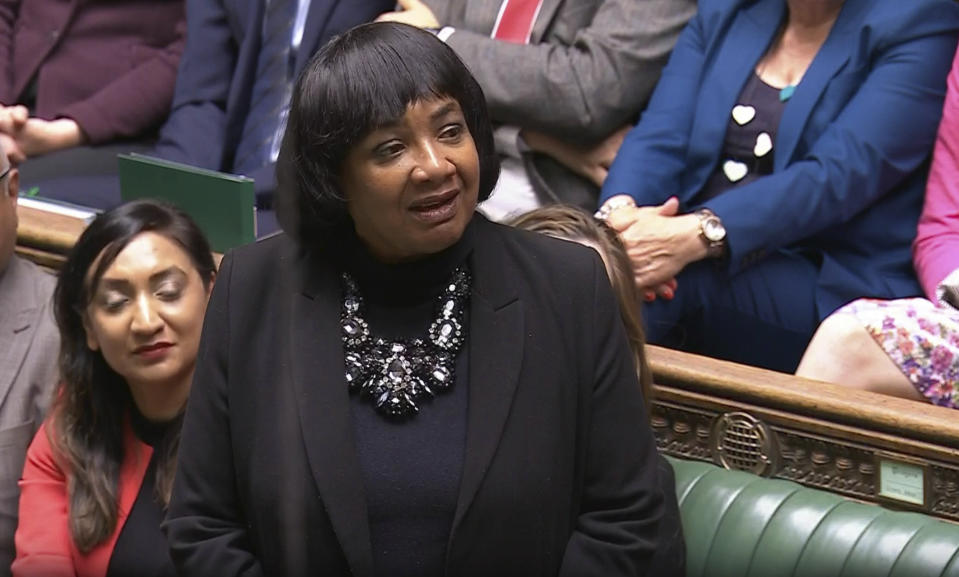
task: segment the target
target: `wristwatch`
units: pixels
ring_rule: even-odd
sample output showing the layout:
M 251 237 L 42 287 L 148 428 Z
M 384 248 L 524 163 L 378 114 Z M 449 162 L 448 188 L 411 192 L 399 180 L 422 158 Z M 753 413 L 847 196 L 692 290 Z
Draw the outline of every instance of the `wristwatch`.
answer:
M 707 209 L 700 209 L 696 213 L 700 221 L 700 235 L 707 248 L 707 256 L 711 258 L 719 258 L 724 254 L 726 243 L 726 230 L 719 217 Z
M 455 32 L 455 28 L 450 26 L 444 26 L 440 27 L 427 27 L 423 29 L 433 34 L 441 40 L 441 41 L 446 42 L 451 35 Z
M 622 194 L 613 197 L 601 206 L 599 210 L 594 213 L 594 217 L 599 220 L 604 221 L 608 219 L 612 212 L 620 208 L 627 207 L 635 207 L 636 205 L 634 199 L 627 195 Z

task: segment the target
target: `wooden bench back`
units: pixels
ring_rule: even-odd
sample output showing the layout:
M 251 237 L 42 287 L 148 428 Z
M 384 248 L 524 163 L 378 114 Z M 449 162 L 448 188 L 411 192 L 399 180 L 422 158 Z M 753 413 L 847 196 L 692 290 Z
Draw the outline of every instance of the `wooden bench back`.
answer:
M 729 468 L 792 481 L 859 499 L 923 512 L 959 522 L 959 412 L 923 403 L 865 392 L 658 347 L 650 346 L 648 352 L 655 382 L 652 423 L 660 450 L 668 455 L 711 462 Z

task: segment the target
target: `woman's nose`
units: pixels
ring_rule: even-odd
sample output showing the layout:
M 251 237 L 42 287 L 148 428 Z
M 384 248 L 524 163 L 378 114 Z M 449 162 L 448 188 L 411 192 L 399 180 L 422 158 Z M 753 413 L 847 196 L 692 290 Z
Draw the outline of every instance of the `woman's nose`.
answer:
M 455 167 L 445 154 L 443 148 L 433 143 L 422 145 L 417 157 L 417 162 L 412 175 L 418 180 L 426 182 L 433 181 L 443 181 L 455 172 Z
M 137 298 L 134 314 L 131 325 L 132 330 L 141 333 L 153 333 L 162 328 L 162 321 L 154 306 L 152 299 L 145 295 Z

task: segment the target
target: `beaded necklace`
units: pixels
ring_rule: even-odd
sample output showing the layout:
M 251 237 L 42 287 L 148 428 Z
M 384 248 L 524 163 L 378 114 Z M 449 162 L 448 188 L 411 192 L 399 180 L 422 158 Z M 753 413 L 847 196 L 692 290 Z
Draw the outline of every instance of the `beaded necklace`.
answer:
M 455 358 L 465 340 L 463 321 L 470 291 L 470 275 L 465 267 L 458 267 L 453 273 L 451 280 L 437 298 L 437 313 L 429 328 L 427 338 L 389 340 L 372 336 L 367 322 L 363 317 L 363 299 L 353 278 L 347 272 L 342 275 L 344 293 L 340 324 L 345 354 L 345 379 L 351 392 L 355 392 L 370 400 L 381 415 L 402 418 L 411 417 L 419 411 L 418 401 L 449 389 L 454 380 Z

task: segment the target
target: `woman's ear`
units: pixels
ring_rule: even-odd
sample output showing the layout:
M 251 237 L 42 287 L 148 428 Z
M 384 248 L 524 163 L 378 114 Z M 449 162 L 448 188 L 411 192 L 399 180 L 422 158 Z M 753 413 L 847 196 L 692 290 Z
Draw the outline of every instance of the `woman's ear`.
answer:
M 88 314 L 84 312 L 82 315 L 82 320 L 86 338 L 86 343 L 88 348 L 93 351 L 99 351 L 99 343 Z
M 207 298 L 209 300 L 216 281 L 217 273 L 215 272 L 211 272 L 209 281 L 206 288 Z

